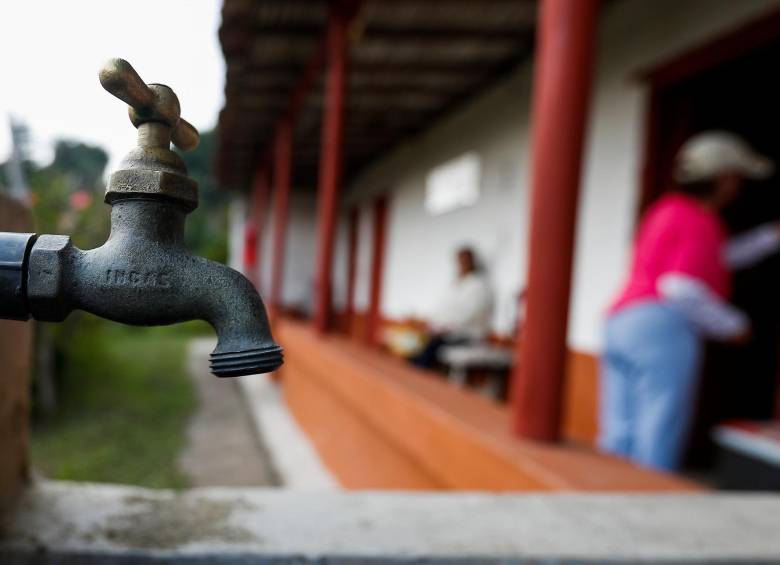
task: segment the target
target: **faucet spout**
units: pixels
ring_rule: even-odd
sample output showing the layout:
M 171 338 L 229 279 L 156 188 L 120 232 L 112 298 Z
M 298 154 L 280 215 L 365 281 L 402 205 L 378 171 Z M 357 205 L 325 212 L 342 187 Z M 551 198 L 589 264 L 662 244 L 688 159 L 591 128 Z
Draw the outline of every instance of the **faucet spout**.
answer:
M 211 356 L 211 372 L 219 377 L 238 376 L 273 371 L 283 363 L 282 349 L 273 340 L 262 300 L 253 286 L 243 275 L 223 265 L 192 254 L 184 245 L 183 236 L 185 210 L 176 203 L 158 199 L 131 198 L 115 201 L 112 210 L 112 229 L 106 244 L 86 252 L 75 247 L 67 236 L 43 235 L 38 237 L 29 254 L 26 287 L 30 312 L 37 320 L 62 321 L 73 309 L 80 309 L 111 320 L 132 325 L 164 325 L 199 319 L 208 321 L 217 331 L 218 343 Z
M 224 377 L 271 372 L 279 367 L 283 361 L 282 348 L 275 343 L 271 335 L 265 309 L 261 299 L 254 287 L 245 277 L 223 265 L 202 259 L 195 266 L 195 272 L 208 280 L 225 282 L 211 289 L 206 289 L 204 309 L 207 313 L 205 318 L 216 330 L 219 342 L 210 357 L 211 372 L 217 376 Z

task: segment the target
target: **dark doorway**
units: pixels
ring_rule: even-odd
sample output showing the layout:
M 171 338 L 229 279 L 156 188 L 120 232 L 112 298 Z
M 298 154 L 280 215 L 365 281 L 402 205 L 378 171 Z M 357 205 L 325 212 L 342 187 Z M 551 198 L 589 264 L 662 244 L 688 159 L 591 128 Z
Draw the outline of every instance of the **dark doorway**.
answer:
M 780 60 L 780 39 L 727 62 L 654 90 L 652 111 L 651 161 L 653 184 L 645 187 L 644 203 L 650 202 L 671 186 L 671 173 L 674 156 L 684 140 L 696 132 L 713 129 L 729 130 L 743 136 L 758 151 L 780 163 L 780 82 L 777 71 Z M 712 427 L 720 421 L 734 418 L 760 420 L 774 418 L 777 391 L 780 332 L 780 256 L 776 256 L 735 275 L 734 303 L 747 312 L 753 323 L 754 337 L 746 347 L 738 348 L 709 345 L 702 383 L 699 411 L 689 453 L 689 463 L 694 466 L 707 466 L 712 462 L 713 450 L 710 435 Z M 731 231 L 735 234 L 762 223 L 780 219 L 780 173 L 768 181 L 750 183 L 740 200 L 728 210 L 725 219 Z

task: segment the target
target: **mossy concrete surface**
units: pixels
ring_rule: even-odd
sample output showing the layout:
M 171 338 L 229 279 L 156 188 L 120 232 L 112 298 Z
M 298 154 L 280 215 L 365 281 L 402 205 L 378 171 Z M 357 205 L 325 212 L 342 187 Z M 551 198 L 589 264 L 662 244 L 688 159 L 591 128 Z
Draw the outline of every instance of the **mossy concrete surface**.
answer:
M 780 514 L 780 496 L 755 494 L 637 495 L 562 494 L 546 495 L 447 494 L 384 492 L 339 493 L 247 488 L 207 488 L 176 492 L 131 487 L 43 481 L 27 493 L 0 546 L 0 563 L 15 565 L 21 563 L 121 563 L 150 562 L 185 563 L 595 563 L 672 562 L 677 563 L 780 562 L 780 538 L 777 534 Z

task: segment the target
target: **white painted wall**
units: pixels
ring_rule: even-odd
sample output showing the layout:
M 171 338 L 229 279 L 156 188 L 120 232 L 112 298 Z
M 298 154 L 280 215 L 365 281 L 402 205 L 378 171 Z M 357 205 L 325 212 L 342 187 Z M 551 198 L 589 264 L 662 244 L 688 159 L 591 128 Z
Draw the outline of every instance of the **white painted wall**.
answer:
M 246 203 L 245 199 L 238 197 L 234 197 L 230 203 L 228 212 L 229 216 L 228 227 L 229 225 L 228 244 L 228 263 L 231 268 L 243 272 L 244 227 L 246 218 Z
M 269 210 L 267 210 L 262 221 L 261 228 L 261 233 L 259 233 L 259 239 L 260 257 L 258 261 L 259 277 L 259 292 L 265 300 L 270 293 L 272 276 L 271 269 L 273 250 L 273 233 L 274 228 L 273 215 L 273 202 L 269 200 Z
M 455 250 L 466 243 L 478 251 L 496 292 L 496 309 L 495 326 L 498 331 L 510 332 L 513 322 L 513 304 L 523 279 L 524 266 L 526 219 L 524 211 L 527 197 L 526 182 L 521 173 L 527 168 L 527 81 L 523 72 L 481 100 L 401 150 L 372 169 L 355 184 L 355 193 L 371 195 L 372 189 L 390 186 L 386 258 L 382 306 L 384 315 L 391 318 L 426 317 L 445 288 L 455 276 Z M 430 216 L 424 209 L 425 179 L 431 169 L 468 151 L 474 151 L 482 160 L 481 195 L 477 205 L 436 216 Z
M 316 194 L 309 190 L 296 190 L 290 196 L 289 220 L 285 256 L 285 264 L 282 288 L 282 301 L 285 306 L 299 308 L 308 312 L 311 306 L 314 271 L 314 254 L 316 219 Z M 271 289 L 274 224 L 272 212 L 264 223 L 261 243 L 260 272 L 260 293 L 266 298 Z
M 369 200 L 358 208 L 358 243 L 356 253 L 356 276 L 353 303 L 357 311 L 368 311 L 370 300 L 370 289 L 373 240 L 373 211 L 372 202 Z
M 382 310 L 386 317 L 425 316 L 454 274 L 453 251 L 462 244 L 472 244 L 483 258 L 496 293 L 495 330 L 509 333 L 513 324 L 515 299 L 526 278 L 528 215 L 529 110 L 530 68 L 526 67 L 474 102 L 371 167 L 351 186 L 350 202 L 368 203 L 375 193 L 386 190 L 390 195 L 387 247 Z M 575 349 L 594 351 L 600 346 L 601 315 L 620 284 L 629 254 L 641 165 L 645 90 L 636 78 L 637 73 L 778 6 L 778 0 L 627 0 L 608 5 L 601 20 L 596 77 L 579 218 L 569 341 Z M 476 205 L 432 218 L 423 209 L 425 177 L 433 167 L 470 150 L 482 157 L 481 197 Z M 370 243 L 361 228 L 361 245 Z
M 312 305 L 315 263 L 316 215 L 316 191 L 300 188 L 291 194 L 282 296 L 282 301 L 285 306 L 302 308 L 309 313 Z M 333 272 L 333 288 L 334 306 L 337 310 L 343 308 L 346 302 L 348 247 L 348 227 L 346 214 L 341 214 L 337 224 L 336 245 Z M 273 250 L 274 222 L 271 203 L 271 208 L 265 220 L 260 238 L 260 293 L 266 299 L 271 290 Z M 242 199 L 231 207 L 230 231 L 230 258 L 231 266 L 240 270 L 243 250 L 243 229 L 246 211 L 246 204 Z
M 347 289 L 348 251 L 349 246 L 348 243 L 348 215 L 345 213 L 339 216 L 337 225 L 332 282 L 333 306 L 336 311 L 341 311 L 346 307 Z

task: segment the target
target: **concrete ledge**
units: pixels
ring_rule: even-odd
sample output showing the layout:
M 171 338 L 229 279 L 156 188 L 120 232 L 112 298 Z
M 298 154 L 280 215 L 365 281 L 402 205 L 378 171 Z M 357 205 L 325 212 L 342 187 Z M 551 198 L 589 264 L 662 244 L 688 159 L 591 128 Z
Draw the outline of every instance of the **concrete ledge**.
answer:
M 128 563 L 142 560 L 172 563 L 201 563 L 213 560 L 222 563 L 505 563 L 626 563 L 640 561 L 690 563 L 780 561 L 780 539 L 777 535 L 780 495 L 645 495 L 593 494 L 515 495 L 404 493 L 307 493 L 285 490 L 209 488 L 181 492 L 149 490 L 123 486 L 44 482 L 28 492 L 0 548 L 0 562 L 9 565 L 24 563 Z

